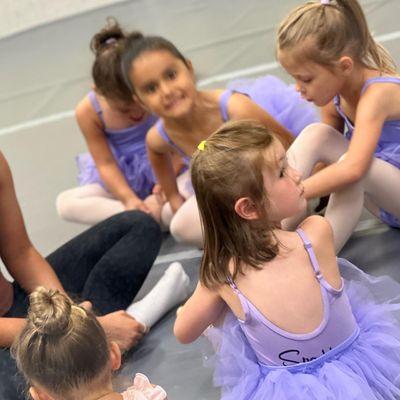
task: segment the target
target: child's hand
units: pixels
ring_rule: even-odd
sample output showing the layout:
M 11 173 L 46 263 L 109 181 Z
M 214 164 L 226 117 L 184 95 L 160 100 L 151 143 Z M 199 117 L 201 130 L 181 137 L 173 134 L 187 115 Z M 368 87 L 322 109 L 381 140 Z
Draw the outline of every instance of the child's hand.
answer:
M 136 197 L 132 198 L 131 198 L 123 203 L 126 211 L 133 210 L 139 210 L 149 214 L 151 211 L 147 205 L 140 199 Z
M 163 193 L 163 191 L 162 186 L 158 183 L 156 183 L 153 187 L 152 193 L 156 195 L 161 195 L 159 194 Z
M 109 339 L 117 343 L 122 351 L 128 350 L 137 344 L 146 332 L 146 328 L 132 317 L 124 311 L 120 310 L 98 318 L 98 320 L 104 329 Z

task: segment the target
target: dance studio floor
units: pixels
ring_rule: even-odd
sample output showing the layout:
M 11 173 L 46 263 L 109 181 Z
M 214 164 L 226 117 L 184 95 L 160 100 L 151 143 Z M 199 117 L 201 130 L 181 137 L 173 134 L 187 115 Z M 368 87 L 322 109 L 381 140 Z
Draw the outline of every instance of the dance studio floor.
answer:
M 217 87 L 234 78 L 246 78 L 268 73 L 290 80 L 276 64 L 274 56 L 274 34 L 277 24 L 289 9 L 302 2 L 293 0 L 217 0 L 132 0 L 49 24 L 0 40 L 0 148 L 10 163 L 14 176 L 17 193 L 31 238 L 42 253 L 47 254 L 73 236 L 82 231 L 84 227 L 62 221 L 57 217 L 54 204 L 57 193 L 76 184 L 75 155 L 86 149 L 73 117 L 73 107 L 90 88 L 90 66 L 93 58 L 88 48 L 89 39 L 104 23 L 106 16 L 113 15 L 128 29 L 139 29 L 147 33 L 164 35 L 174 42 L 193 62 L 201 87 Z M 142 371 L 167 390 L 170 398 L 176 400 L 218 399 L 218 391 L 212 388 L 211 370 L 203 365 L 209 351 L 206 341 L 201 339 L 191 345 L 179 345 L 171 333 L 175 311 L 171 311 L 126 358 L 125 363 L 117 380 L 118 385 L 124 386 L 135 371 Z M 400 231 L 387 228 L 366 213 L 363 220 L 341 254 L 369 273 L 376 275 L 387 274 L 400 281 Z M 361 1 L 374 34 L 389 50 L 399 63 L 400 35 L 398 20 L 400 5 L 398 0 L 366 0 Z M 177 244 L 167 234 L 161 252 L 139 296 L 146 292 L 156 282 L 171 261 L 180 260 L 190 277 L 194 289 L 196 282 L 201 252 L 194 248 Z

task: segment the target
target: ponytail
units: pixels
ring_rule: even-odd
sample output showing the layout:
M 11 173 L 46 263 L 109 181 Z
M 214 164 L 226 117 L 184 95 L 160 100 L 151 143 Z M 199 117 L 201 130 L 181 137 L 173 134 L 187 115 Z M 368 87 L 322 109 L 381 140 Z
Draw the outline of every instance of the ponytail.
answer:
M 346 52 L 365 67 L 389 74 L 396 74 L 396 67 L 392 58 L 384 47 L 375 42 L 371 34 L 362 8 L 357 0 L 332 0 L 328 2 L 315 1 L 309 2 L 294 9 L 280 24 L 277 37 L 277 47 L 280 51 L 288 49 L 292 50 L 301 49 L 300 57 L 309 59 L 320 64 L 330 65 L 341 57 Z

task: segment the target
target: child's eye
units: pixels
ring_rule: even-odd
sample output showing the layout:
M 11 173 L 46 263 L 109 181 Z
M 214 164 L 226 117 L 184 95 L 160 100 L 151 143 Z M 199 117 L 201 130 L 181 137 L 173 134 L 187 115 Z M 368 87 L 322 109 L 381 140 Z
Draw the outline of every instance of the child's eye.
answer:
M 177 74 L 178 73 L 174 70 L 168 70 L 166 74 L 167 79 L 168 79 L 172 80 L 176 78 Z
M 150 94 L 151 94 L 156 92 L 156 85 L 154 84 L 150 84 L 145 87 L 145 93 Z

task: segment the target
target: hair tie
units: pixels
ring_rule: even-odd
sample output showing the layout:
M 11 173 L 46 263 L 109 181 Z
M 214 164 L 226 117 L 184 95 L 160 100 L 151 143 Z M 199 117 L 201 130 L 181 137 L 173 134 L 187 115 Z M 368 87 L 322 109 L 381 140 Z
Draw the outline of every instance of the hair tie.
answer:
M 329 5 L 330 4 L 330 0 L 320 0 L 320 3 L 323 5 Z
M 201 141 L 197 147 L 200 151 L 204 151 L 205 149 L 206 144 L 206 140 L 202 140 L 204 141 Z
M 106 46 L 107 45 L 109 45 L 114 43 L 117 42 L 117 39 L 113 37 L 109 38 L 105 41 Z

